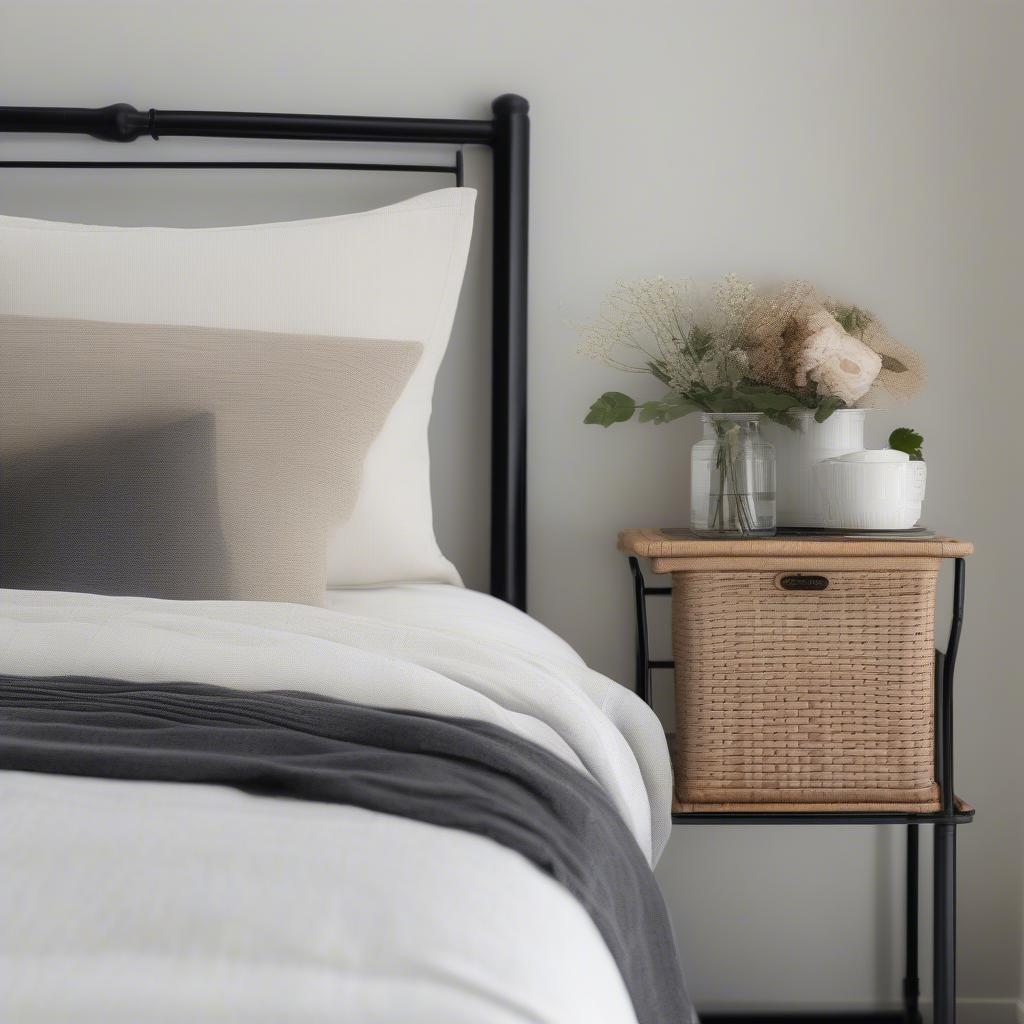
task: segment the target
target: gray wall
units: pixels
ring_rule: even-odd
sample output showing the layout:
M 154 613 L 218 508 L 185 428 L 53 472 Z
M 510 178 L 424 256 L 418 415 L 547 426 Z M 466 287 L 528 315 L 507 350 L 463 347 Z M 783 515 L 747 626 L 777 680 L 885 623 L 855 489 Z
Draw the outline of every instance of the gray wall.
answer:
M 923 430 L 930 462 L 927 522 L 976 542 L 959 681 L 959 787 L 981 810 L 961 839 L 961 988 L 971 1020 L 1009 1020 L 1021 985 L 1022 682 L 1014 632 L 1023 602 L 1017 520 L 1021 507 L 1021 184 L 1024 162 L 1020 136 L 1022 7 L 1015 4 L 892 0 L 545 2 L 185 2 L 86 3 L 7 0 L 0 14 L 0 83 L 4 102 L 96 105 L 123 100 L 147 106 L 486 117 L 489 99 L 506 90 L 521 92 L 534 103 L 531 305 L 530 589 L 533 613 L 572 641 L 596 668 L 628 681 L 631 638 L 626 574 L 613 542 L 621 526 L 685 522 L 688 450 L 697 426 L 590 428 L 580 422 L 591 399 L 621 379 L 575 357 L 571 323 L 590 316 L 615 280 L 645 274 L 806 276 L 883 314 L 896 336 L 925 352 L 931 371 L 930 387 L 909 411 L 873 415 L 870 434 L 877 444 L 900 422 Z M 862 1003 L 896 996 L 899 977 L 900 835 L 871 830 L 697 828 L 678 828 L 658 873 L 672 908 L 694 991 L 703 1002 Z M 49 175 L 3 177 L 3 212 L 136 222 L 229 222 L 326 213 L 384 199 L 380 183 L 360 182 L 341 199 L 335 179 L 191 180 L 120 178 L 116 186 Z M 472 483 L 485 478 L 482 397 L 458 404 L 455 393 L 484 393 L 486 309 L 476 268 L 442 391 L 433 438 L 438 446 L 439 531 L 474 583 L 480 584 L 484 534 L 454 526 L 455 508 L 474 504 L 457 466 L 473 463 Z M 194 152 L 195 143 L 160 143 L 165 152 Z M 398 184 L 398 194 L 446 183 Z

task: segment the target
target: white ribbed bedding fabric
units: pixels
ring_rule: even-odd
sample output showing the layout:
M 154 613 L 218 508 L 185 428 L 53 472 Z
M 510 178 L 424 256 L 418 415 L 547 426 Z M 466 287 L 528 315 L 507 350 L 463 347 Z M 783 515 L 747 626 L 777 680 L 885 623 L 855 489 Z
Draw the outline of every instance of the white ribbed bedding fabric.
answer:
M 353 808 L 251 796 L 223 787 L 115 781 L 0 772 L 0 1022 L 166 1021 L 527 1022 L 622 1024 L 636 1020 L 616 966 L 588 915 L 566 891 L 519 856 L 481 837 Z M 329 592 L 326 608 L 245 602 L 175 602 L 0 590 L 0 673 L 75 674 L 158 681 L 198 681 L 245 689 L 296 688 L 379 706 L 485 719 L 536 741 L 586 772 L 608 791 L 649 857 L 656 859 L 669 835 L 670 773 L 663 735 L 652 712 L 623 687 L 590 671 L 569 646 L 530 618 L 494 599 L 445 584 L 411 584 Z

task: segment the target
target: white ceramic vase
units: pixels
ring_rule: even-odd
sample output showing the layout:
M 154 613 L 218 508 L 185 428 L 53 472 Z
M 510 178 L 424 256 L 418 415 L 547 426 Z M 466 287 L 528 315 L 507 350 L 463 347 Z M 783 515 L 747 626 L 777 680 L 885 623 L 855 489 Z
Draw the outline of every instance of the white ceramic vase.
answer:
M 793 413 L 798 422 L 795 429 L 772 423 L 763 424 L 763 434 L 774 447 L 776 456 L 776 519 L 779 529 L 790 527 L 820 527 L 825 525 L 824 511 L 815 479 L 814 466 L 818 462 L 864 449 L 865 409 L 844 409 L 836 411 L 822 423 L 815 421 L 813 410 L 800 410 Z

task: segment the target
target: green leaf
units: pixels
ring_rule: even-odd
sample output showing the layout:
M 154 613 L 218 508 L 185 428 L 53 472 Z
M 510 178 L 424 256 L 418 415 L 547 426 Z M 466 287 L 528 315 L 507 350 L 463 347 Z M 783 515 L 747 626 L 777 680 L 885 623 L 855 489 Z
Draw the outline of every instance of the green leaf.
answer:
M 758 412 L 749 399 L 744 397 L 731 396 L 726 398 L 715 399 L 713 411 L 720 412 L 735 412 L 739 413 L 750 412 Z
M 924 461 L 922 447 L 924 439 L 922 435 L 909 427 L 901 427 L 894 430 L 890 435 L 888 441 L 888 448 L 904 452 L 910 457 L 911 461 Z
M 798 420 L 790 411 L 768 410 L 765 414 L 769 420 L 791 429 L 796 429 L 798 425 Z
M 840 307 L 835 310 L 834 317 L 846 333 L 852 333 L 855 320 L 854 314 L 852 308 L 846 307 Z
M 733 388 L 727 384 L 723 384 L 713 389 L 705 387 L 695 387 L 692 392 L 691 396 L 693 400 L 709 406 L 721 401 L 731 399 L 734 395 Z
M 908 368 L 900 361 L 886 354 L 879 353 L 881 360 L 882 369 L 895 373 L 903 373 L 908 372 Z
M 873 318 L 863 310 L 854 306 L 848 307 L 837 307 L 834 313 L 834 318 L 848 334 L 861 338 Z
M 714 341 L 714 335 L 710 331 L 695 325 L 690 332 L 687 341 L 687 347 L 691 355 L 698 363 L 710 348 Z
M 663 364 L 651 360 L 647 365 L 651 374 L 662 383 L 668 385 L 669 383 L 669 378 Z
M 793 396 L 764 385 L 760 385 L 743 382 L 737 386 L 737 393 L 742 396 L 749 397 L 755 410 L 763 412 L 776 411 L 785 411 L 794 407 L 799 404 Z
M 689 414 L 699 408 L 695 403 L 676 393 L 670 392 L 661 399 L 645 402 L 639 408 L 639 422 L 651 422 L 658 424 L 669 422 Z
M 678 400 L 670 403 L 663 403 L 665 408 L 664 417 L 663 422 L 670 422 L 699 410 L 699 406 L 692 402 L 679 397 Z
M 633 415 L 636 409 L 636 404 L 634 400 L 625 394 L 617 392 L 606 392 L 597 400 L 593 403 L 583 423 L 600 425 L 607 427 L 615 423 L 628 421 Z
M 846 407 L 844 401 L 834 396 L 828 396 L 820 399 L 815 414 L 815 421 L 819 423 L 823 423 L 838 409 Z
M 659 423 L 664 422 L 664 408 L 661 402 L 656 400 L 644 402 L 639 408 L 639 413 L 638 418 L 641 423 L 652 422 Z

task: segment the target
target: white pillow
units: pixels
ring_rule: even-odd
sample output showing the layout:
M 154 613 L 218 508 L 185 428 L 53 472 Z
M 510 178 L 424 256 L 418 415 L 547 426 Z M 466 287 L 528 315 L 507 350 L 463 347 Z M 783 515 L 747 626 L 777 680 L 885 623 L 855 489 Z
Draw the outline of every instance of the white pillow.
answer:
M 427 433 L 435 378 L 449 339 L 471 238 L 475 189 L 448 188 L 365 213 L 294 222 L 198 229 L 92 226 L 0 216 L 0 314 L 237 329 L 351 338 L 413 341 L 423 344 L 423 355 L 366 458 L 360 491 L 352 514 L 327 542 L 327 581 L 330 586 L 421 580 L 461 583 L 453 565 L 441 554 L 433 530 Z

